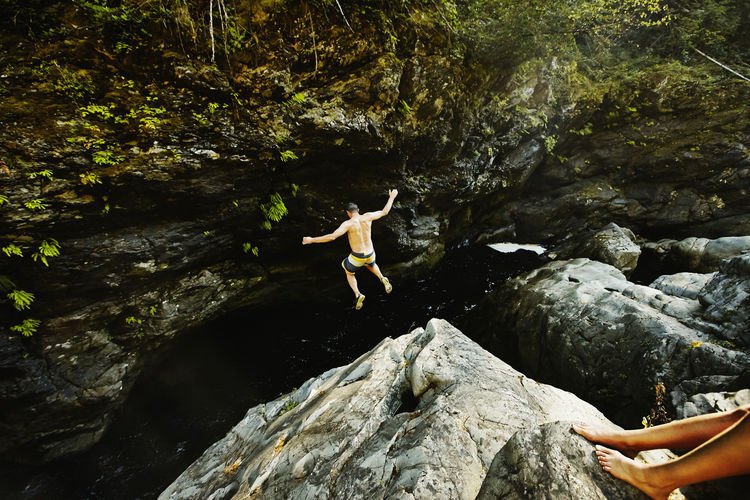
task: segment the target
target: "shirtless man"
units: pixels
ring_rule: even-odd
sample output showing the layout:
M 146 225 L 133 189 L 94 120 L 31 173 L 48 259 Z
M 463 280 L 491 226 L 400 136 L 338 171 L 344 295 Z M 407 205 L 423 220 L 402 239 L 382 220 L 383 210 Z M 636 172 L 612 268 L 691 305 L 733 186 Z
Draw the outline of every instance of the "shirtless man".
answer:
M 348 235 L 351 252 L 342 262 L 342 266 L 346 274 L 347 281 L 355 295 L 355 310 L 361 310 L 365 297 L 359 291 L 355 274 L 358 269 L 364 266 L 379 278 L 387 294 L 393 290 L 388 278 L 384 277 L 375 261 L 375 254 L 371 234 L 371 227 L 372 221 L 377 220 L 388 214 L 398 193 L 397 189 L 390 189 L 389 194 L 389 199 L 382 210 L 360 214 L 358 206 L 353 203 L 349 203 L 346 209 L 349 219 L 345 221 L 332 233 L 316 237 L 303 237 L 302 241 L 303 245 L 314 243 L 326 243 L 334 240 L 344 234 Z
M 666 448 L 691 451 L 670 462 L 655 464 L 646 464 L 635 461 L 616 450 L 600 445 L 596 446 L 597 459 L 604 470 L 636 487 L 653 499 L 666 499 L 674 489 L 690 484 L 732 476 L 750 474 L 750 405 L 744 405 L 734 410 L 697 416 L 643 429 L 619 431 L 613 431 L 582 425 L 574 425 L 573 430 L 591 441 L 620 449 L 632 457 L 641 450 Z

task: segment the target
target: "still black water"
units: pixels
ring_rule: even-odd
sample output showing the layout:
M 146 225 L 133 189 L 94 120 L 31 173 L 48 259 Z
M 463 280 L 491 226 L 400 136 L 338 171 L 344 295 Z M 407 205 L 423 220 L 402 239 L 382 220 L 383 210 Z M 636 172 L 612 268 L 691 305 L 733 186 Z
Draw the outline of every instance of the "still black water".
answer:
M 255 405 L 275 398 L 298 387 L 306 380 L 334 367 L 349 363 L 387 337 L 395 337 L 425 324 L 432 317 L 447 319 L 460 329 L 465 318 L 486 293 L 510 277 L 541 265 L 544 259 L 529 251 L 502 254 L 483 246 L 466 246 L 453 251 L 425 278 L 408 282 L 393 280 L 394 292 L 386 296 L 377 280 L 366 272 L 360 273 L 360 288 L 367 297 L 363 311 L 354 312 L 349 304 L 313 303 L 285 304 L 258 311 L 239 311 L 178 339 L 143 372 L 125 404 L 101 442 L 85 453 L 41 467 L 25 467 L 0 463 L 0 497 L 11 499 L 153 499 L 209 446 L 222 437 Z M 341 275 L 341 287 L 347 286 Z

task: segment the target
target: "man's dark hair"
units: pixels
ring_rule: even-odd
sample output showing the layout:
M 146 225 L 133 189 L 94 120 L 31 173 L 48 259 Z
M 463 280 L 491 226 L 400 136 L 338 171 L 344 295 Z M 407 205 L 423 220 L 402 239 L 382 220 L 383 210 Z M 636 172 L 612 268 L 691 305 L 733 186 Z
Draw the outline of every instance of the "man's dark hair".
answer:
M 346 211 L 349 212 L 353 213 L 357 213 L 359 212 L 359 208 L 356 203 L 350 202 L 349 202 L 346 207 Z

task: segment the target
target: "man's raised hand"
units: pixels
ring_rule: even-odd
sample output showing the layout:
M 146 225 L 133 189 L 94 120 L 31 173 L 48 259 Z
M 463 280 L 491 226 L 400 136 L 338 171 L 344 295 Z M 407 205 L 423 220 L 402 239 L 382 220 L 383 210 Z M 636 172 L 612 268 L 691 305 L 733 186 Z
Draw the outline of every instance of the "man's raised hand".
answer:
M 303 237 L 302 242 L 303 245 L 311 244 L 312 242 L 312 238 L 310 237 Z
M 391 198 L 395 198 L 397 196 L 398 192 L 398 190 L 396 189 L 390 189 L 388 193 Z

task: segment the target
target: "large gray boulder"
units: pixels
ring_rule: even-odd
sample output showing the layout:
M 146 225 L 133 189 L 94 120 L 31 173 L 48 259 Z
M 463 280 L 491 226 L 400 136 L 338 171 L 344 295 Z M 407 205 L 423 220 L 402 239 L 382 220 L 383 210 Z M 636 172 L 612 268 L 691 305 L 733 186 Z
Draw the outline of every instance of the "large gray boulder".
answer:
M 555 250 L 560 258 L 564 259 L 585 257 L 614 266 L 628 276 L 634 271 L 637 266 L 641 251 L 640 246 L 635 243 L 636 238 L 633 232 L 627 228 L 623 228 L 614 223 L 611 223 L 587 237 L 577 238 L 570 244 L 564 245 Z
M 741 346 L 750 347 L 750 252 L 737 257 L 723 263 L 720 268 L 720 272 L 716 273 L 700 292 L 699 299 L 706 307 L 703 318 L 707 321 L 717 325 L 716 333 L 730 343 L 734 343 Z
M 161 494 L 160 499 L 219 498 L 439 498 L 474 499 L 497 452 L 517 431 L 560 420 L 575 420 L 612 426 L 596 408 L 566 392 L 531 380 L 487 352 L 443 320 L 432 319 L 426 327 L 395 339 L 388 338 L 349 365 L 328 371 L 285 397 L 255 407 L 221 440 L 213 445 Z M 561 476 L 548 486 L 552 489 L 572 479 Z M 582 476 L 593 473 L 590 466 L 579 469 Z M 618 488 L 631 490 L 625 483 L 617 483 Z M 581 477 L 580 482 L 594 484 L 589 478 Z M 579 439 L 579 446 L 593 448 Z
M 678 418 L 686 418 L 699 415 L 712 413 L 718 411 L 730 411 L 742 406 L 750 404 L 750 389 L 745 388 L 738 391 L 694 394 L 678 405 L 676 405 L 676 414 Z
M 663 260 L 676 269 L 705 273 L 718 270 L 722 262 L 750 251 L 750 236 L 730 236 L 713 239 L 691 237 L 678 241 L 667 239 L 645 244 L 644 247 L 661 255 Z
M 585 259 L 549 263 L 536 270 L 516 278 L 488 297 L 475 313 L 477 332 L 484 346 L 515 361 L 530 375 L 574 391 L 599 405 L 605 405 L 622 418 L 636 422 L 652 408 L 655 384 L 664 383 L 671 399 L 675 387 L 680 383 L 700 379 L 702 392 L 719 391 L 743 375 L 750 361 L 748 354 L 720 341 L 711 333 L 715 326 L 703 320 L 704 308 L 698 300 L 671 296 L 662 291 L 628 282 L 622 273 L 609 265 Z
M 685 272 L 673 274 L 661 275 L 648 286 L 662 291 L 668 295 L 690 299 L 697 299 L 702 289 L 713 277 L 715 273 L 704 274 Z
M 602 470 L 593 451 L 592 444 L 570 430 L 570 426 L 559 422 L 553 422 L 519 431 L 510 439 L 495 457 L 476 500 L 493 500 L 501 498 L 507 500 L 543 499 L 548 500 L 571 499 L 623 500 L 648 498 L 634 487 L 627 486 Z M 655 456 L 659 452 L 648 452 Z

